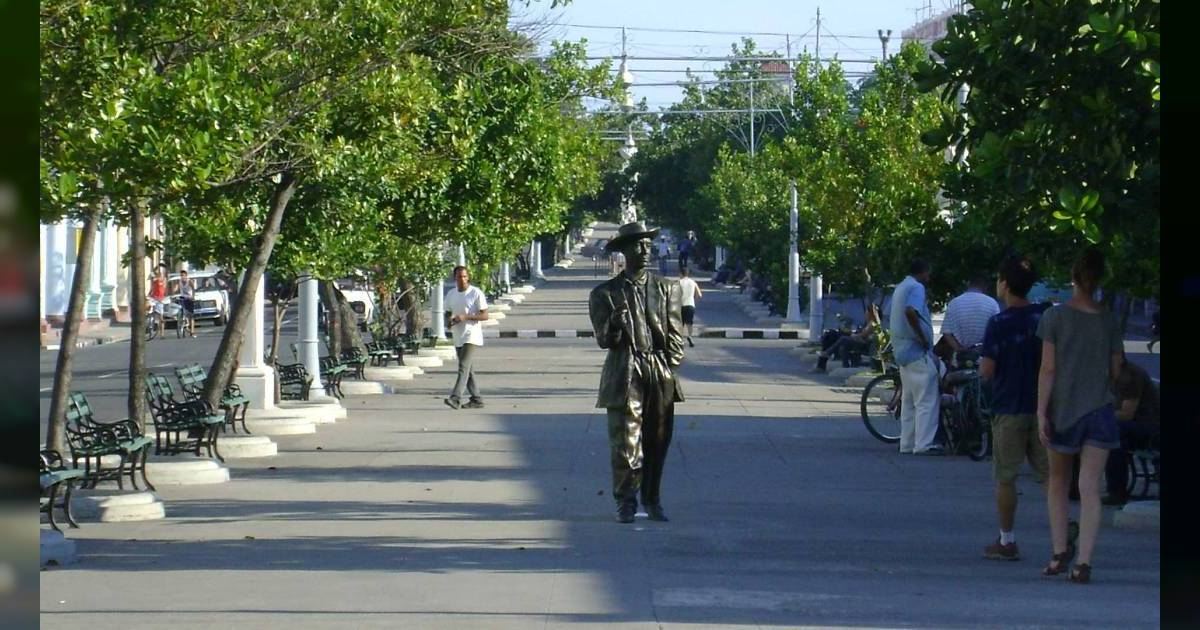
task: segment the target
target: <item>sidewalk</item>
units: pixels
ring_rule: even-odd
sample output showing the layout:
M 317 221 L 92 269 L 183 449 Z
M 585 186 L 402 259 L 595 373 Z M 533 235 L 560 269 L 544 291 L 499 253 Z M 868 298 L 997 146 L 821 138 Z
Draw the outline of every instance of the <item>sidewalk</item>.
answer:
M 486 408 L 452 411 L 441 403 L 455 378 L 451 368 L 432 372 L 389 395 L 347 397 L 348 417 L 308 435 L 278 436 L 280 455 L 264 460 L 229 460 L 232 482 L 207 486 L 159 487 L 168 519 L 133 523 L 88 523 L 66 533 L 78 543 L 79 562 L 41 573 L 42 627 L 100 629 L 137 627 L 334 628 L 751 628 L 764 626 L 915 627 L 1159 627 L 1159 534 L 1115 529 L 1106 523 L 1094 557 L 1095 583 L 1085 588 L 1037 575 L 1050 550 L 1044 499 L 1036 486 L 1023 476 L 1017 529 L 1024 560 L 1000 563 L 981 560 L 982 548 L 996 536 L 990 465 L 961 458 L 912 458 L 868 436 L 858 415 L 858 395 L 811 377 L 790 350 L 795 342 L 710 339 L 688 349 L 680 380 L 687 401 L 677 406 L 675 435 L 663 482 L 664 505 L 671 522 L 613 522 L 605 415 L 593 407 L 604 353 L 590 339 L 488 339 L 478 358 L 478 378 Z M 586 317 L 585 299 L 592 280 L 569 268 L 559 286 L 554 278 L 512 311 L 533 326 L 570 326 Z M 526 308 L 540 297 L 553 311 L 540 314 Z

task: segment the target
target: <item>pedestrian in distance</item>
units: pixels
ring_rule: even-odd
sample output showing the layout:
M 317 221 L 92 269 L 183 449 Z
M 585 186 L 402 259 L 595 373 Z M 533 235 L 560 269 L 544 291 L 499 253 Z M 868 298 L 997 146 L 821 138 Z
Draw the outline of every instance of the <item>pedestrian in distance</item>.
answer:
M 476 385 L 474 365 L 479 350 L 484 344 L 483 339 L 482 322 L 488 319 L 488 307 L 485 295 L 478 287 L 470 285 L 470 275 L 467 267 L 459 265 L 454 268 L 455 287 L 451 288 L 445 295 L 443 303 L 448 314 L 457 356 L 457 379 L 450 395 L 443 402 L 452 408 L 480 408 L 485 405 Z M 467 403 L 460 403 L 465 388 L 470 397 Z
M 191 339 L 196 337 L 194 324 L 195 290 L 187 270 L 182 268 L 179 273 L 179 299 L 180 309 L 177 321 L 177 326 L 186 326 Z
M 1110 450 L 1120 447 L 1119 430 L 1114 412 L 1112 387 L 1120 373 L 1124 356 L 1121 331 L 1115 315 L 1103 307 L 1093 298 L 1106 271 L 1103 255 L 1089 248 L 1076 260 L 1071 271 L 1073 293 L 1066 302 L 1048 309 L 1041 318 L 1037 334 L 1042 339 L 1042 353 L 1038 384 L 1037 414 L 1040 438 L 1049 451 L 1048 505 L 1053 547 L 1051 560 L 1041 573 L 1048 576 L 1067 572 L 1071 556 L 1068 544 L 1068 495 L 1074 456 L 1079 455 L 1080 529 L 1078 555 L 1067 576 L 1073 583 L 1088 583 L 1091 576 L 1091 559 L 1098 532 L 1101 514 L 1100 481 Z
M 589 295 L 589 313 L 598 346 L 607 350 L 601 375 L 597 407 L 606 409 L 614 499 L 617 504 L 616 521 L 623 523 L 634 523 L 639 495 L 649 520 L 668 521 L 659 499 L 664 464 L 673 432 L 675 403 L 685 400 L 676 375 L 684 356 L 680 286 L 675 281 L 650 273 L 646 269 L 658 230 L 649 230 L 640 222 L 631 222 L 621 226 L 608 248 L 624 252 L 627 268 L 619 275 L 595 287 Z
M 1023 461 L 1028 461 L 1036 482 L 1044 488 L 1049 473 L 1046 449 L 1038 436 L 1037 407 L 1037 389 L 1042 347 L 1037 335 L 1038 325 L 1049 304 L 1032 304 L 1025 297 L 1037 279 L 1032 263 L 1027 259 L 1013 254 L 1001 263 L 996 284 L 996 294 L 1005 304 L 1005 309 L 987 320 L 982 339 L 980 376 L 992 384 L 993 473 L 995 481 L 995 496 L 1000 530 L 998 538 L 984 549 L 984 558 L 999 560 L 1020 560 L 1014 532 L 1014 524 L 1018 498 L 1016 480 Z
M 165 308 L 167 276 L 168 267 L 165 263 L 161 263 L 156 267 L 154 276 L 151 280 L 148 296 L 150 303 L 150 308 L 159 315 L 157 321 L 159 330 L 157 335 L 161 338 L 165 338 Z
M 678 261 L 680 268 L 689 267 L 690 257 L 697 243 L 694 231 L 688 230 L 686 234 L 686 238 L 680 241 L 677 247 L 678 253 Z
M 668 273 L 668 269 L 670 250 L 670 245 L 665 235 L 659 237 L 659 240 L 657 246 L 658 264 L 660 274 L 665 277 Z
M 681 296 L 681 302 L 682 322 L 686 328 L 686 339 L 689 346 L 694 347 L 692 339 L 694 319 L 696 307 L 696 300 L 702 297 L 702 292 L 695 280 L 690 277 L 689 268 L 681 264 L 679 271 L 680 280 L 678 280 Z
M 889 324 L 894 357 L 899 368 L 902 386 L 900 454 L 942 455 L 942 447 L 935 443 L 939 413 L 939 371 L 932 350 L 933 335 L 930 312 L 926 300 L 925 286 L 931 278 L 931 266 L 923 260 L 916 260 L 910 265 L 909 274 L 897 285 L 892 298 Z

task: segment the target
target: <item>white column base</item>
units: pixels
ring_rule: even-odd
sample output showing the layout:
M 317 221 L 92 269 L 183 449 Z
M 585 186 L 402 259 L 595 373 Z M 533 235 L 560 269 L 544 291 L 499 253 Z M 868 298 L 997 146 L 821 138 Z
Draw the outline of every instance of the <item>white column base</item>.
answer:
M 353 380 L 351 381 L 343 381 L 341 385 L 342 392 L 348 396 L 373 395 L 393 393 L 392 388 L 385 384 L 380 382 L 367 380 Z M 410 374 L 409 379 L 412 378 Z
M 271 436 L 312 434 L 316 432 L 316 424 L 308 415 L 301 412 L 276 408 L 271 410 L 248 410 L 246 417 L 246 425 L 253 435 Z
M 39 543 L 40 559 L 40 566 L 54 565 L 61 566 L 77 562 L 76 544 L 73 540 L 67 539 L 63 533 L 49 529 L 39 530 L 40 539 Z
M 146 476 L 156 486 L 191 485 L 225 483 L 230 480 L 229 469 L 214 459 L 192 457 L 184 455 L 159 458 L 152 457 L 146 464 Z M 219 449 L 220 443 L 219 437 L 217 443 Z
M 250 399 L 249 409 L 257 409 L 262 410 L 275 408 L 274 401 L 274 384 L 275 374 L 272 367 L 264 365 L 259 366 L 247 366 L 239 367 L 235 381 L 241 389 L 243 394 Z
M 406 355 L 404 358 L 405 365 L 410 366 L 424 368 L 432 368 L 441 367 L 444 363 L 442 359 L 436 356 L 419 356 Z
M 278 452 L 278 445 L 268 436 L 250 435 L 241 435 L 225 434 L 219 438 L 218 443 L 220 452 L 225 459 L 241 459 L 276 456 Z
M 390 366 L 386 367 L 368 366 L 364 369 L 364 374 L 369 381 L 391 381 L 412 380 L 416 374 L 424 373 L 421 369 L 414 366 L 404 365 L 406 366 Z M 345 391 L 346 382 L 343 382 L 343 390 Z
M 100 522 L 120 522 L 160 520 L 166 517 L 163 502 L 152 491 L 132 492 L 108 489 L 104 490 L 78 490 L 72 496 L 73 514 L 80 520 Z M 158 482 L 151 477 L 148 469 L 147 476 L 153 484 Z
M 297 411 L 307 414 L 315 424 L 332 423 L 347 417 L 347 411 L 336 398 L 326 396 L 316 399 L 311 397 L 306 401 L 282 401 L 277 407 L 284 410 Z

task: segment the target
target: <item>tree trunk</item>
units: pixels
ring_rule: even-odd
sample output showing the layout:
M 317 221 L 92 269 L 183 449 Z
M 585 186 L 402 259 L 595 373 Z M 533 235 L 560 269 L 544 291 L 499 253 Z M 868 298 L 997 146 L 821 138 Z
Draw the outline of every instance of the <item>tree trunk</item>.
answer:
M 274 190 L 265 225 L 259 238 L 254 256 L 239 287 L 235 308 L 225 329 L 215 358 L 208 374 L 203 396 L 215 409 L 218 405 L 224 385 L 232 371 L 238 347 L 247 327 L 254 304 L 254 294 L 261 280 L 280 230 L 281 221 L 287 206 L 296 189 L 297 183 L 293 173 L 284 174 Z
M 357 322 L 357 315 L 342 292 L 334 288 L 334 296 L 341 319 L 342 325 L 340 329 L 340 343 L 337 356 L 340 357 L 341 349 L 349 347 L 365 349 L 365 345 L 362 339 Z
M 145 394 L 145 352 L 147 341 L 145 334 L 146 319 L 147 291 L 145 286 L 146 272 L 145 268 L 146 244 L 144 229 L 144 208 L 139 201 L 130 206 L 130 294 L 129 299 L 131 335 L 129 367 L 129 387 L 127 399 L 127 414 L 144 431 L 147 413 Z
M 403 311 L 403 316 L 405 319 L 405 330 L 410 334 L 418 336 L 423 332 L 418 329 L 419 324 L 418 317 L 418 310 L 415 306 L 415 293 L 412 289 L 412 283 L 406 278 L 400 280 L 400 289 L 399 304 Z
M 58 354 L 47 427 L 47 447 L 66 455 L 65 426 L 65 416 L 72 377 L 73 359 L 80 323 L 83 318 L 86 288 L 88 283 L 100 211 L 99 207 L 93 207 L 87 211 L 80 240 L 75 271 Z
M 268 362 L 274 370 L 278 361 L 278 345 L 280 340 L 282 320 L 287 309 L 290 304 L 290 300 L 285 301 L 280 299 L 278 295 L 272 296 L 273 314 L 272 341 L 270 354 L 268 358 Z M 279 378 L 273 379 L 274 389 L 274 401 L 277 405 L 281 400 L 281 386 Z
M 340 358 L 342 342 L 342 332 L 345 327 L 346 321 L 340 308 L 333 281 L 323 280 L 319 282 L 320 296 L 326 315 L 327 352 L 331 357 Z

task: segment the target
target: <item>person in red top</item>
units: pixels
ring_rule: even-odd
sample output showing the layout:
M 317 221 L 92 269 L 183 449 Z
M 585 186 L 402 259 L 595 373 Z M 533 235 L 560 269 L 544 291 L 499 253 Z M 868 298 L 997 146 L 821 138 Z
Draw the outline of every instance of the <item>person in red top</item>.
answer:
M 150 290 L 148 294 L 153 311 L 159 314 L 158 324 L 160 337 L 165 334 L 165 320 L 163 317 L 163 307 L 166 297 L 166 274 L 167 266 L 161 263 L 156 269 L 156 274 L 151 280 Z

